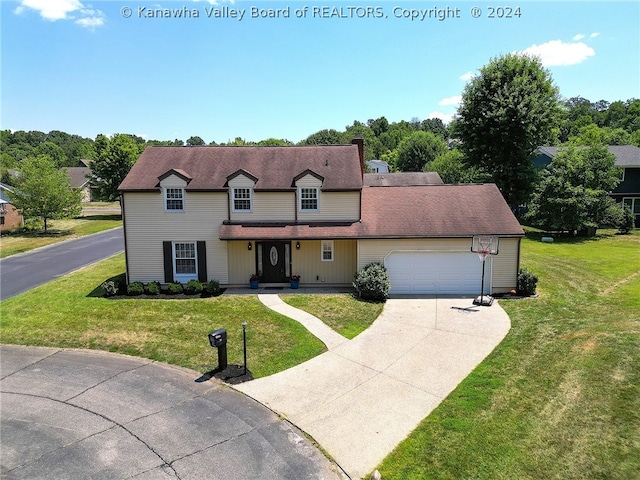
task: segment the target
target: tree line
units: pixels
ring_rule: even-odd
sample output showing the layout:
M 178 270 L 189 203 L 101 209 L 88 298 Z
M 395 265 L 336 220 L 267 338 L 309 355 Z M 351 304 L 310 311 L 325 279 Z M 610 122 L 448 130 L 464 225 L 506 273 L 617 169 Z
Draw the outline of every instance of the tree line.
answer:
M 508 203 L 516 213 L 522 205 L 530 205 L 530 216 L 545 210 L 536 203 L 546 199 L 539 193 L 549 179 L 534 167 L 533 156 L 537 147 L 547 145 L 590 146 L 593 159 L 585 158 L 583 151 L 560 155 L 558 159 L 570 164 L 565 170 L 554 164 L 548 170 L 557 176 L 576 167 L 570 162 L 579 163 L 582 169 L 594 164 L 600 171 L 591 174 L 604 179 L 619 177 L 612 156 L 597 146 L 616 145 L 640 145 L 640 99 L 610 102 L 601 100 L 595 102 L 579 97 L 563 100 L 549 73 L 537 58 L 508 54 L 491 60 L 465 86 L 456 118 L 448 126 L 438 119 L 389 122 L 384 116 L 362 122 L 357 120 L 343 130 L 323 129 L 308 136 L 296 145 L 348 144 L 357 135 L 365 140 L 365 160 L 380 159 L 388 162 L 392 171 L 437 171 L 445 183 L 495 182 Z M 48 132 L 0 131 L 1 175 L 3 183 L 14 184 L 18 178 L 10 174 L 29 158 L 48 159 L 53 167 L 76 166 L 80 159 L 92 160 L 92 182 L 97 198 L 112 201 L 118 198 L 117 187 L 145 148 L 152 145 L 189 146 L 207 145 L 200 136 L 192 136 L 185 141 L 177 139 L 170 141 L 147 140 L 132 134 L 100 135 L 92 139 L 57 131 Z M 256 142 L 238 137 L 220 145 L 286 146 L 295 144 L 287 139 L 271 138 Z M 596 189 L 601 197 L 611 189 L 612 181 L 603 180 L 597 190 L 594 185 L 581 189 L 593 193 Z M 597 201 L 601 219 L 603 210 L 615 208 L 608 201 Z M 596 221 L 572 219 L 572 226 Z

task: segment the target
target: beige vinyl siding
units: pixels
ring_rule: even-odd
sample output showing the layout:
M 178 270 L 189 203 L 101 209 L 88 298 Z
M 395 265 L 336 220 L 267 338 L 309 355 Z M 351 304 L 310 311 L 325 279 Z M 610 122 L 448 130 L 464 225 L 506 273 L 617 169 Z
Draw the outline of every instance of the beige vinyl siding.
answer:
M 493 268 L 493 274 L 492 281 L 493 293 L 505 293 L 517 288 L 517 276 L 519 257 L 520 238 L 501 238 L 499 241 L 499 254 L 494 257 Z
M 235 222 L 253 222 L 268 221 L 291 222 L 295 221 L 295 194 L 293 191 L 289 192 L 260 192 L 252 191 L 252 208 L 251 212 L 233 212 L 231 208 L 231 220 Z
M 206 241 L 207 267 L 208 279 L 215 279 L 224 284 L 228 283 L 227 256 L 227 243 L 219 240 L 219 228 L 227 216 L 227 193 L 201 193 L 185 192 L 183 212 L 165 212 L 163 194 L 160 190 L 156 193 L 148 192 L 128 192 L 124 194 L 125 222 L 129 281 L 147 282 L 164 280 L 163 241 L 195 242 Z
M 317 212 L 298 211 L 298 220 L 302 222 L 313 221 L 356 221 L 360 220 L 360 192 L 324 192 L 319 190 L 319 208 Z
M 306 285 L 338 284 L 343 285 L 350 285 L 356 272 L 357 254 L 356 240 L 334 240 L 334 261 L 321 261 L 321 240 L 305 240 L 300 242 L 300 250 L 295 249 L 296 241 L 292 242 L 292 274 L 301 275 L 301 284 Z
M 386 255 L 393 251 L 432 251 L 469 252 L 471 247 L 471 238 L 445 238 L 441 239 L 409 239 L 387 240 L 358 240 L 358 258 L 357 269 L 359 270 L 371 262 L 379 262 L 383 263 Z M 516 283 L 518 264 L 519 238 L 501 238 L 499 245 L 499 254 L 492 259 L 492 293 L 508 292 L 516 287 Z
M 250 276 L 255 273 L 256 267 L 256 243 L 252 241 L 252 250 L 248 251 L 248 241 L 227 241 L 228 252 L 229 276 L 229 285 L 248 285 Z

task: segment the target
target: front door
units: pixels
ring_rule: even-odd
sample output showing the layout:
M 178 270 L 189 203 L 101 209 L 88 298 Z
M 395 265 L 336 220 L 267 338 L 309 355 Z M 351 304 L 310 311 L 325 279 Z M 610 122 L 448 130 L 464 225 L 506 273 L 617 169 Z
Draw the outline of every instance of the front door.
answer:
M 284 247 L 289 247 L 290 244 L 283 242 L 267 242 L 261 243 L 262 253 L 262 282 L 267 283 L 281 283 L 287 281 L 288 268 L 287 268 L 289 260 L 287 257 L 290 255 L 290 249 Z

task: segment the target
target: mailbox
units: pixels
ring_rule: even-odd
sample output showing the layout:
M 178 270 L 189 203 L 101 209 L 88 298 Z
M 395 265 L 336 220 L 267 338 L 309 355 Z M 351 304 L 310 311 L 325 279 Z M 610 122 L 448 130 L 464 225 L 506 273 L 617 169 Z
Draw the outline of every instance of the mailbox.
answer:
M 219 329 L 209 334 L 209 340 L 211 347 L 217 348 L 227 344 L 227 331 L 224 329 Z
M 219 329 L 212 332 L 208 335 L 210 345 L 217 349 L 218 357 L 218 364 L 217 371 L 221 371 L 227 368 L 227 331 L 224 329 Z

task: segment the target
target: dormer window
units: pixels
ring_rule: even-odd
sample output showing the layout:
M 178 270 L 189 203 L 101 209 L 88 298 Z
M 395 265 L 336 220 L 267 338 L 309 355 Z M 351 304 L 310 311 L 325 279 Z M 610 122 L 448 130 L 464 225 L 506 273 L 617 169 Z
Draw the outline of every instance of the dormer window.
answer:
M 184 211 L 184 189 L 180 188 L 165 188 L 165 207 L 166 211 L 176 212 L 179 211 Z
M 251 204 L 252 200 L 251 188 L 233 188 L 233 212 L 249 212 L 253 209 Z
M 299 194 L 299 207 L 301 211 L 318 211 L 318 188 L 312 187 L 301 187 Z

